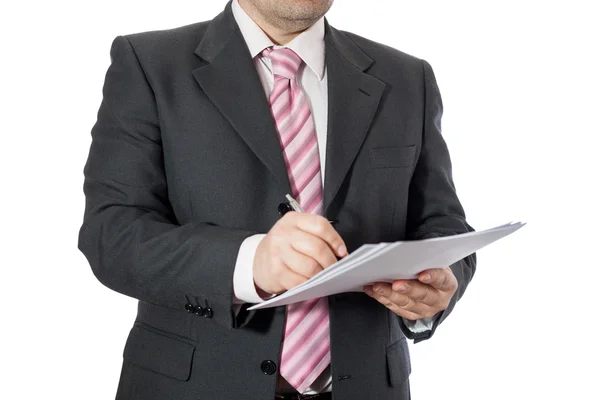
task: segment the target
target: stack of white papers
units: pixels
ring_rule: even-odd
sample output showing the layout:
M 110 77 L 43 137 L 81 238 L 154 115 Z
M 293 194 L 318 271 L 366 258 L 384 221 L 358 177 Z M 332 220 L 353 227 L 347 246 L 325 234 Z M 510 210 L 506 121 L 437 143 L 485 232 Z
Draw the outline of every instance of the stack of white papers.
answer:
M 345 292 L 362 292 L 362 287 L 375 282 L 392 282 L 399 279 L 415 279 L 420 272 L 428 269 L 443 268 L 452 264 L 488 245 L 518 230 L 526 224 L 519 222 L 513 222 L 487 230 L 416 241 L 400 241 L 392 243 L 365 244 L 343 259 L 317 274 L 302 284 L 280 295 L 250 307 L 250 310 L 280 306 Z

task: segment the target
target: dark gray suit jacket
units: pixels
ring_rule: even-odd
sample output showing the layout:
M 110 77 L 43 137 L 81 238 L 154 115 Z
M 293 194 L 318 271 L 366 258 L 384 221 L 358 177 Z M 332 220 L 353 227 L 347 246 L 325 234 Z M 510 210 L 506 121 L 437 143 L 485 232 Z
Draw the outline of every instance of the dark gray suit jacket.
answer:
M 111 47 L 111 58 L 85 173 L 86 211 L 78 242 L 98 279 L 109 288 L 139 300 L 138 315 L 125 347 L 117 399 L 274 399 L 285 308 L 232 313 L 232 275 L 240 244 L 251 234 L 266 233 L 279 218 L 277 207 L 291 191 L 269 104 L 229 4 L 214 20 L 174 29 L 116 37 Z M 448 151 L 440 132 L 442 103 L 431 67 L 424 61 L 350 33 L 339 31 L 326 24 L 326 63 L 328 71 L 328 123 L 324 193 L 325 217 L 340 221 L 336 226 L 351 252 L 362 244 L 458 234 L 471 230 L 455 192 Z M 405 330 L 400 318 L 361 292 L 330 296 L 330 315 L 333 392 L 335 399 L 409 399 L 410 362 L 405 334 L 417 341 L 429 338 L 462 295 L 476 268 L 474 255 L 451 266 L 460 284 L 449 308 L 438 317 L 432 331 L 417 336 Z

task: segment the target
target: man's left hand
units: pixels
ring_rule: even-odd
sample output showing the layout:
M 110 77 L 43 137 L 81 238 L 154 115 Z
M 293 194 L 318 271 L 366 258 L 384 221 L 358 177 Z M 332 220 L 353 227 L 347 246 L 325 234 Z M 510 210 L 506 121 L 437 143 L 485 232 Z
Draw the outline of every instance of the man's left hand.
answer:
M 450 300 L 458 288 L 458 282 L 451 269 L 447 267 L 442 269 L 433 269 L 424 271 L 419 274 L 417 280 L 400 280 L 390 283 L 378 282 L 363 288 L 366 294 L 375 299 L 398 315 L 408 320 L 416 320 L 426 318 L 431 318 L 448 307 Z

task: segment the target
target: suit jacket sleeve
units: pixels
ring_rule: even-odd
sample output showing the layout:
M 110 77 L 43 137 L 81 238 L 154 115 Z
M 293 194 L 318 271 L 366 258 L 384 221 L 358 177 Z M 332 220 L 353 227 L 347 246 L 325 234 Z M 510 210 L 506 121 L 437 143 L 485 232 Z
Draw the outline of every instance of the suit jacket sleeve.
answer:
M 233 328 L 243 325 L 234 314 L 232 307 L 233 290 L 232 280 L 236 258 L 242 241 L 257 232 L 232 229 L 202 222 L 178 224 L 169 201 L 162 152 L 161 134 L 154 93 L 127 37 L 116 37 L 111 48 L 111 64 L 107 72 L 97 121 L 92 130 L 92 142 L 87 162 L 84 169 L 86 205 L 84 219 L 79 235 L 78 247 L 86 256 L 96 277 L 109 288 L 148 303 L 184 310 L 188 302 L 213 309 L 213 320 L 226 327 Z
M 440 93 L 431 66 L 423 60 L 424 88 L 425 97 L 423 133 L 421 150 L 410 186 L 409 193 L 407 231 L 407 238 L 414 240 L 458 234 L 474 230 L 466 223 L 464 211 L 457 196 L 452 178 L 451 163 L 447 146 L 441 134 L 441 121 L 443 108 Z M 431 330 L 419 333 L 412 332 L 402 324 L 400 324 L 406 336 L 417 342 L 428 339 L 432 336 L 439 325 L 452 311 L 456 303 L 462 296 L 475 271 L 476 259 L 475 253 L 450 266 L 458 281 L 458 288 L 447 309 L 436 316 Z

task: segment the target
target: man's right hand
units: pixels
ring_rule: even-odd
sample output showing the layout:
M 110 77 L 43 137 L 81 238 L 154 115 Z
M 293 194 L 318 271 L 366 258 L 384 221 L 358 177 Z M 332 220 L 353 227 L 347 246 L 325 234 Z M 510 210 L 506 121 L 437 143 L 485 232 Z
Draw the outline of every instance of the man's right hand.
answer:
M 336 256 L 341 258 L 347 256 L 347 250 L 343 240 L 327 219 L 319 215 L 302 213 L 290 211 L 285 214 L 271 229 L 259 244 L 254 259 L 253 272 L 254 282 L 257 288 L 269 294 L 278 294 L 301 284 L 322 270 L 337 262 Z

